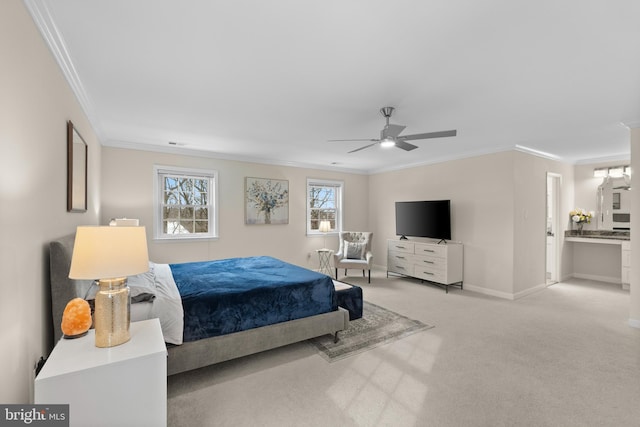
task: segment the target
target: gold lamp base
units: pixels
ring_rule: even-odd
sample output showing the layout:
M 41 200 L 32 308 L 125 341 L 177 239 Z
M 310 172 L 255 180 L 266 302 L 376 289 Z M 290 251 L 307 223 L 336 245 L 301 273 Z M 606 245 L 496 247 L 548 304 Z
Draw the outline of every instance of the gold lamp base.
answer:
M 126 277 L 106 279 L 100 279 L 99 284 L 100 290 L 96 293 L 95 302 L 95 312 L 94 316 L 95 332 L 95 345 L 102 348 L 113 347 L 124 343 L 130 340 L 130 334 L 129 330 L 130 322 L 130 294 Z

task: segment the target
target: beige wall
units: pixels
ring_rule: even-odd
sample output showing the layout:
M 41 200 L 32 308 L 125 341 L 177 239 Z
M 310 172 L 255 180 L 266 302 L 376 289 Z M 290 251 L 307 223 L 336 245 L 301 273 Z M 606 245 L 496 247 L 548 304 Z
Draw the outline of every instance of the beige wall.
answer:
M 315 269 L 319 266 L 315 250 L 324 246 L 324 238 L 318 236 L 306 237 L 306 178 L 319 178 L 344 181 L 344 230 L 369 230 L 368 211 L 369 201 L 368 176 L 282 166 L 222 160 L 204 156 L 200 157 L 116 148 L 103 147 L 102 223 L 106 224 L 113 217 L 139 218 L 147 228 L 150 257 L 157 262 L 177 262 L 269 254 L 295 264 Z M 175 166 L 218 170 L 219 212 L 219 239 L 183 242 L 153 241 L 153 169 L 154 165 Z M 289 225 L 244 225 L 244 181 L 246 176 L 289 180 L 290 194 Z M 337 249 L 338 241 L 336 236 L 327 236 L 327 247 Z
M 0 3 L 0 52 L 2 59 L 0 75 L 0 223 L 5 224 L 0 242 L 0 288 L 3 296 L 0 301 L 0 403 L 29 403 L 32 391 L 32 370 L 39 357 L 47 355 L 52 347 L 51 316 L 48 279 L 48 241 L 72 232 L 78 224 L 96 224 L 99 216 L 100 158 L 101 148 L 75 97 L 22 2 L 18 0 L 5 0 Z M 66 120 L 72 120 L 89 146 L 89 212 L 81 213 L 66 213 Z
M 513 167 L 514 197 L 514 263 L 513 292 L 516 297 L 524 295 L 532 290 L 546 286 L 546 183 L 547 172 L 561 175 L 560 198 L 560 215 L 567 215 L 561 216 L 559 233 L 562 237 L 568 224 L 568 213 L 572 208 L 574 196 L 573 181 L 573 166 L 559 162 L 521 152 L 515 150 Z M 560 278 L 570 276 L 571 265 L 567 258 L 570 257 L 570 251 L 561 238 L 560 243 L 561 264 L 560 269 Z
M 513 181 L 512 177 L 513 151 L 494 154 L 372 175 L 369 188 L 370 194 L 371 225 L 376 236 L 374 248 L 375 263 L 386 266 L 386 239 L 395 239 L 395 201 L 451 199 L 452 240 L 464 242 L 464 281 L 467 288 L 481 288 L 486 292 L 503 296 L 511 295 L 513 287 Z
M 370 223 L 378 237 L 375 243 L 376 264 L 386 265 L 386 239 L 395 238 L 394 201 L 406 200 L 450 199 L 452 204 L 452 239 L 464 243 L 464 280 L 466 288 L 509 299 L 520 297 L 545 285 L 546 239 L 546 173 L 551 172 L 562 175 L 561 194 L 561 211 L 568 211 L 573 201 L 573 168 L 569 165 L 516 151 L 510 151 L 374 175 L 370 177 Z M 562 256 L 561 277 L 571 275 L 572 263 Z M 565 254 L 567 249 L 561 246 L 561 254 Z

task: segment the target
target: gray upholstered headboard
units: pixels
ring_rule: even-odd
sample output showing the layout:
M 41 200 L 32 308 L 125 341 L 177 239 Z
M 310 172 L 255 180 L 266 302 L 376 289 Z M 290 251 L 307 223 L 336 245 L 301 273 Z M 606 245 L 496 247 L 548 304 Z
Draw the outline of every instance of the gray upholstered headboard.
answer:
M 67 303 L 72 299 L 76 297 L 84 298 L 92 283 L 90 280 L 73 280 L 68 277 L 70 269 L 74 243 L 75 239 L 75 233 L 50 242 L 50 280 L 52 303 L 52 315 L 54 335 L 54 346 L 62 335 L 61 327 L 62 315 Z

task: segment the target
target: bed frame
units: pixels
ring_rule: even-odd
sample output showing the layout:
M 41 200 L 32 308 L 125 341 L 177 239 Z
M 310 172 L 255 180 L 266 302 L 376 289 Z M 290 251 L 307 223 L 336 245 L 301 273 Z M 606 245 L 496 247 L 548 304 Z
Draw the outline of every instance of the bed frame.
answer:
M 271 349 L 327 334 L 334 334 L 337 340 L 337 333 L 347 328 L 349 321 L 349 311 L 339 307 L 336 311 L 266 326 L 239 332 L 186 343 L 179 346 L 168 346 L 167 374 L 171 375 Z M 75 236 L 69 235 L 50 242 L 50 269 L 54 342 L 58 341 L 62 335 L 60 327 L 63 312 L 67 302 L 76 297 L 84 298 L 88 289 L 91 285 L 91 281 L 74 280 L 68 278 Z

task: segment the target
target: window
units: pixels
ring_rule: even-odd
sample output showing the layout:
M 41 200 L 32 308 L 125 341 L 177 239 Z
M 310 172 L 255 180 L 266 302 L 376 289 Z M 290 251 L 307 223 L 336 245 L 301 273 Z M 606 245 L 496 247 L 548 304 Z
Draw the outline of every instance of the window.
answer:
M 307 179 L 307 235 L 322 234 L 319 231 L 320 222 L 326 220 L 330 222 L 332 232 L 340 231 L 342 226 L 342 195 L 344 183 L 340 181 L 332 181 L 312 179 Z
M 156 187 L 154 192 L 155 220 L 154 225 L 156 238 L 161 239 L 208 238 L 217 237 L 217 172 L 215 171 L 156 166 L 154 170 Z

